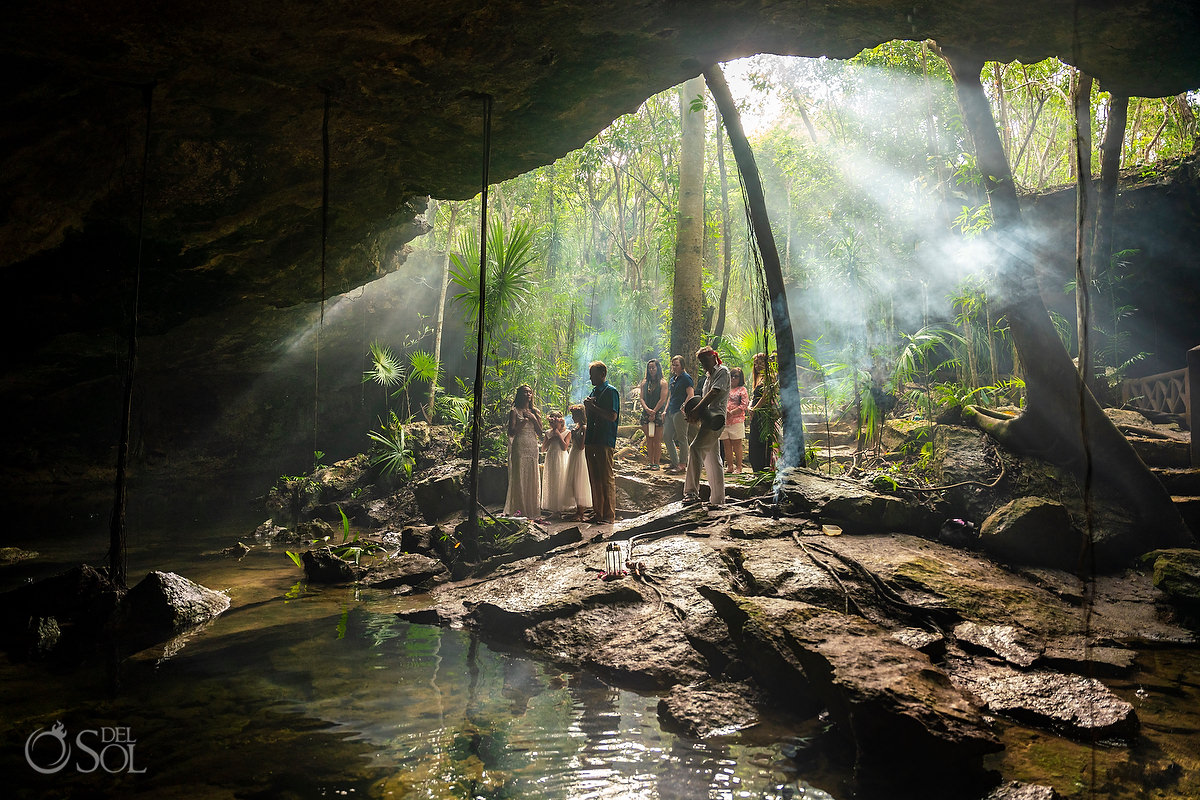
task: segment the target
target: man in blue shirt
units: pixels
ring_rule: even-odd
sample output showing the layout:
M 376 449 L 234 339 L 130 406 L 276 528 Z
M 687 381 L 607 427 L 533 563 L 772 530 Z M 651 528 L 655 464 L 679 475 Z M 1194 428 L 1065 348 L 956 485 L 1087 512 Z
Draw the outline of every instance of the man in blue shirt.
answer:
M 589 366 L 589 378 L 594 387 L 593 392 L 583 402 L 587 423 L 584 441 L 584 453 L 589 472 L 589 479 L 592 492 L 594 521 L 613 524 L 616 517 L 615 492 L 615 475 L 613 465 L 618 426 L 620 399 L 618 389 L 607 382 L 607 367 L 602 361 L 594 361 Z
M 684 403 L 694 395 L 694 383 L 692 378 L 684 369 L 682 356 L 676 355 L 670 359 L 669 398 L 666 413 L 664 437 L 669 464 L 668 471 L 675 473 L 682 473 L 688 460 L 688 425 L 682 409 Z

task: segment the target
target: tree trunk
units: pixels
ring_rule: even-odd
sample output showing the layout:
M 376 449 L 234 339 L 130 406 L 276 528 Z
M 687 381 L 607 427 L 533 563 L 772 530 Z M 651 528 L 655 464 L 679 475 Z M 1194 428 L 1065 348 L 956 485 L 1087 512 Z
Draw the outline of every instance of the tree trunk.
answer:
M 1071 96 L 1074 120 L 1073 155 L 1076 177 L 1076 219 L 1075 286 L 1077 351 L 1077 369 L 1084 382 L 1092 389 L 1096 385 L 1090 334 L 1093 321 L 1091 298 L 1092 279 L 1090 248 L 1093 232 L 1094 208 L 1092 181 L 1091 154 L 1091 94 L 1093 78 L 1075 69 L 1071 85 Z
M 1121 151 L 1129 110 L 1129 98 L 1122 95 L 1113 95 L 1109 107 L 1109 123 L 1104 132 L 1104 142 L 1100 147 L 1100 186 L 1096 194 L 1096 234 L 1092 247 L 1092 266 L 1093 274 L 1108 267 L 1112 254 L 1112 212 L 1116 208 L 1117 188 L 1117 179 L 1121 171 Z
M 778 353 L 780 409 L 784 435 L 781 451 L 780 468 L 803 466 L 805 449 L 803 420 L 797 376 L 797 364 L 794 339 L 779 256 L 770 225 L 761 181 L 751 149 L 743 131 L 736 106 L 719 65 L 713 64 L 705 69 L 704 76 L 723 117 L 737 165 L 744 181 L 753 232 L 761 254 L 765 280 L 770 299 Z
M 1000 62 L 993 62 L 993 87 L 997 109 L 999 114 L 998 125 L 1004 151 L 1007 155 L 1012 153 L 1012 144 L 1008 113 L 1008 105 L 1003 83 L 1003 70 Z
M 713 332 L 714 339 L 721 339 L 724 332 L 731 271 L 732 255 L 728 182 L 722 132 L 722 120 L 719 110 L 716 116 L 716 136 L 717 156 L 721 191 L 722 247 L 723 264 L 721 289 L 716 320 Z
M 440 371 L 442 338 L 444 326 L 444 314 L 448 285 L 448 280 L 450 261 L 456 218 L 460 207 L 459 203 L 449 203 L 450 213 L 447 229 L 447 234 L 441 279 L 441 284 L 434 333 L 434 360 Z M 427 421 L 432 421 L 434 414 L 434 405 L 437 388 L 437 382 L 436 378 L 431 382 L 428 409 L 424 416 Z
M 692 111 L 692 100 L 705 94 L 704 81 L 698 76 L 683 84 L 679 91 L 680 112 L 682 121 L 682 139 L 679 175 L 679 213 L 677 231 L 675 267 L 672 298 L 671 352 L 682 356 L 688 366 L 694 362 L 694 355 L 700 347 L 703 321 L 702 298 L 702 250 L 704 227 L 704 191 L 703 180 L 705 131 L 703 106 Z
M 946 55 L 967 130 L 971 135 L 992 208 L 994 222 L 993 235 L 999 258 L 995 298 L 1006 316 L 1026 377 L 1027 407 L 1019 416 L 1008 418 L 973 406 L 963 410 L 968 417 L 1009 449 L 1038 456 L 1071 470 L 1080 480 L 1086 496 L 1094 489 L 1093 481 L 1127 500 L 1141 530 L 1146 531 L 1145 549 L 1163 546 L 1194 546 L 1194 542 L 1166 491 L 1103 411 L 1079 377 L 1052 324 L 1038 288 L 1034 260 L 1040 256 L 1023 236 L 1019 206 L 1009 169 L 979 77 L 983 62 L 948 49 Z M 1094 554 L 1108 567 L 1122 565 L 1137 553 L 1121 551 Z
M 1109 271 L 1113 250 L 1114 211 L 1120 164 L 1120 158 L 1127 120 L 1128 96 L 1113 94 L 1109 105 L 1107 126 L 1101 148 L 1101 174 L 1097 193 L 1093 243 L 1091 249 L 1091 275 L 1098 276 Z M 1102 299 L 1107 304 L 1104 312 L 1110 320 L 1113 300 L 1110 296 Z M 1108 331 L 1111 336 L 1116 331 Z
M 551 163 L 547 168 L 548 172 L 547 190 L 548 196 L 548 210 L 550 233 L 546 257 L 545 276 L 548 281 L 553 281 L 556 275 L 560 248 L 560 234 L 558 224 L 555 187 L 557 186 L 557 175 L 555 163 Z

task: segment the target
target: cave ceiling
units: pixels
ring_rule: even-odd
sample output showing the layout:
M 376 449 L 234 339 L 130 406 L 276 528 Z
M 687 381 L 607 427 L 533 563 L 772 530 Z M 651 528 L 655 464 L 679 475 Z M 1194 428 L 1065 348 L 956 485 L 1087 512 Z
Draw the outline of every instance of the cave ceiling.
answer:
M 9 286 L 35 309 L 8 326 L 16 339 L 103 325 L 101 307 L 125 304 L 139 218 L 146 98 L 150 119 L 144 226 L 143 324 L 153 333 L 220 310 L 289 307 L 348 290 L 396 268 L 400 246 L 420 232 L 424 197 L 467 198 L 479 191 L 482 94 L 494 97 L 492 180 L 499 181 L 550 162 L 581 144 L 650 95 L 696 75 L 706 63 L 759 53 L 844 57 L 893 38 L 929 39 L 985 59 L 1030 61 L 1056 55 L 1096 76 L 1103 87 L 1141 96 L 1165 96 L 1200 86 L 1200 5 L 1191 0 L 885 2 L 864 0 L 745 2 L 710 0 L 667 2 L 363 2 L 175 3 L 42 1 L 10 4 L 0 44 L 5 71 L 0 257 Z M 322 118 L 328 100 L 329 191 L 325 279 L 321 280 Z

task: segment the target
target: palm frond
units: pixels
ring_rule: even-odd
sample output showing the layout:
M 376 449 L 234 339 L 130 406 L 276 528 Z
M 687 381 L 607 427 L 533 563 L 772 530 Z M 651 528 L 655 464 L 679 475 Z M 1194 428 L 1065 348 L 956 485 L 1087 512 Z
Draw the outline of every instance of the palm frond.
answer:
M 370 353 L 372 361 L 372 368 L 364 373 L 363 382 L 374 382 L 384 387 L 390 387 L 403 381 L 405 374 L 403 366 L 390 348 L 375 340 L 370 346 Z
M 419 350 L 409 352 L 409 368 L 410 380 L 416 380 L 426 383 L 432 383 L 438 379 L 440 372 L 440 365 L 433 355 L 425 351 Z

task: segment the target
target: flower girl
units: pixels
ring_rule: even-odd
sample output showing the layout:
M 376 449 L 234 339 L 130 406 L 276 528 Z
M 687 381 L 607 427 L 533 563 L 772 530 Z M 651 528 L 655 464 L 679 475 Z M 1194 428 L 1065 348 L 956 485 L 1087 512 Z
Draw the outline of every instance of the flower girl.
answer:
M 548 417 L 549 426 L 544 438 L 541 448 L 545 453 L 542 481 L 541 508 L 550 513 L 562 513 L 572 506 L 573 498 L 567 486 L 568 452 L 570 437 L 565 427 L 563 413 L 553 410 Z
M 578 404 L 570 406 L 570 411 L 574 425 L 569 433 L 570 442 L 565 489 L 567 507 L 574 503 L 576 510 L 575 521 L 583 521 L 585 510 L 590 510 L 592 506 L 592 498 L 587 464 L 584 455 L 585 417 L 584 406 Z

